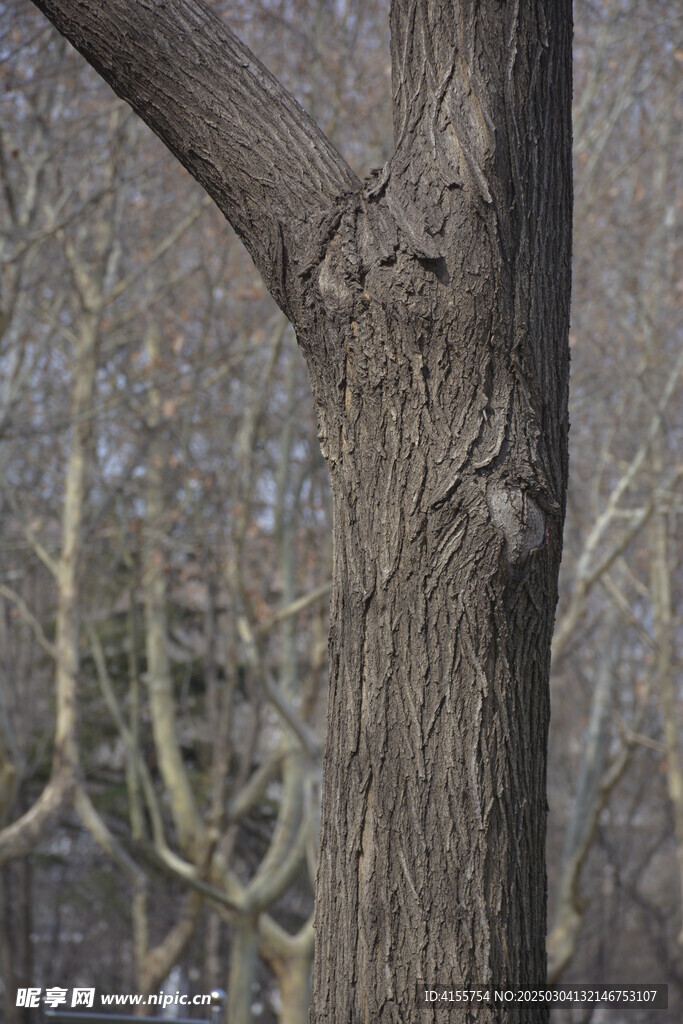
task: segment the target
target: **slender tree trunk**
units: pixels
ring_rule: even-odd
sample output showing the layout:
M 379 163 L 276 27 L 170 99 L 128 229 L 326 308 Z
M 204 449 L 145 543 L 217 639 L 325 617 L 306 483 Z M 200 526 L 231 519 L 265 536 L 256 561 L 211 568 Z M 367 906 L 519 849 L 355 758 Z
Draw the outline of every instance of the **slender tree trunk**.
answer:
M 0 871 L 0 975 L 3 985 L 3 1011 L 5 1024 L 20 1024 L 20 1011 L 16 1006 L 16 996 L 17 986 L 16 982 L 15 959 L 12 937 L 11 919 L 12 911 L 7 898 L 7 888 L 6 884 L 7 870 Z
M 228 983 L 227 1020 L 230 1024 L 251 1024 L 253 1018 L 252 1007 L 258 962 L 258 937 L 256 921 L 252 916 L 245 916 L 236 922 L 231 932 L 230 966 Z
M 310 997 L 311 956 L 303 955 L 298 957 L 293 957 L 287 962 L 286 969 L 279 978 L 279 985 L 282 1008 L 278 1018 L 278 1024 L 307 1024 L 309 1015 Z
M 96 374 L 99 312 L 84 309 L 81 314 L 81 324 L 75 358 L 72 406 L 73 429 L 67 469 L 62 527 L 62 547 L 57 580 L 58 590 L 55 646 L 57 659 L 56 674 L 56 722 L 54 759 L 58 770 L 63 762 L 73 771 L 78 762 L 76 731 L 78 669 L 79 665 L 79 584 L 78 575 L 86 475 L 87 448 L 90 442 L 91 414 Z
M 583 753 L 578 775 L 577 790 L 567 827 L 565 845 L 559 875 L 556 918 L 548 937 L 549 980 L 557 982 L 576 952 L 587 902 L 581 897 L 580 888 L 581 872 L 591 847 L 600 816 L 611 788 L 605 785 L 608 774 L 608 759 L 611 736 L 610 727 L 614 712 L 614 698 L 617 685 L 623 634 L 623 627 L 617 606 L 612 605 L 609 609 L 601 640 L 601 660 L 597 671 L 589 722 L 582 740 Z
M 313 949 L 313 930 L 310 922 L 306 923 L 297 934 L 291 935 L 286 932 L 270 918 L 263 915 L 260 920 L 260 949 L 262 957 L 269 965 L 277 980 L 280 993 L 281 1005 L 278 1017 L 278 1024 L 306 1024 L 308 1017 L 310 994 L 311 968 Z
M 146 538 L 143 556 L 143 580 L 145 619 L 145 645 L 147 664 L 146 680 L 156 756 L 160 772 L 169 795 L 171 810 L 180 849 L 195 854 L 200 846 L 202 829 L 193 794 L 184 765 L 176 728 L 173 684 L 167 646 L 167 626 L 166 557 L 163 545 L 163 520 L 165 504 L 163 483 L 165 448 L 156 438 L 150 446 L 146 470 L 145 507 Z M 146 337 L 146 351 L 152 376 L 158 372 L 160 357 L 160 332 L 152 327 Z M 161 420 L 161 394 L 153 381 L 149 388 L 148 415 L 150 429 L 158 431 Z
M 417 1003 L 418 984 L 541 985 L 546 975 L 545 789 L 549 660 L 565 504 L 571 211 L 571 5 L 569 0 L 391 0 L 395 154 L 383 170 L 361 184 L 304 111 L 200 0 L 35 1 L 202 183 L 242 237 L 271 292 L 294 323 L 308 366 L 332 483 L 335 517 L 329 709 L 317 899 L 312 1021 L 329 1024 L 405 1024 L 434 1018 Z M 505 1018 L 530 1024 L 547 1020 L 547 1010 L 534 1004 Z M 498 1011 L 483 1007 L 476 1020 L 497 1021 Z
M 657 646 L 656 663 L 666 755 L 667 786 L 672 811 L 680 893 L 683 898 L 683 760 L 681 755 L 679 719 L 674 671 L 673 646 L 674 624 L 671 582 L 671 559 L 669 541 L 669 523 L 670 511 L 665 500 L 660 496 L 650 530 L 650 546 L 651 586 L 654 629 Z M 653 468 L 656 474 L 662 474 L 662 452 L 656 449 L 653 460 Z M 678 933 L 678 942 L 683 946 L 683 923 Z

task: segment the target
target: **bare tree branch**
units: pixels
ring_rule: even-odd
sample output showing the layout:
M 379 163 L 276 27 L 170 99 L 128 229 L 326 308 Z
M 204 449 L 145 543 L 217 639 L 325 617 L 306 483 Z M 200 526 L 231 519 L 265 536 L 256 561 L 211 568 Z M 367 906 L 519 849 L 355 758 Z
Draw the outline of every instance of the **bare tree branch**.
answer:
M 321 228 L 338 196 L 361 188 L 357 178 L 306 112 L 202 0 L 137 0 L 106 0 L 75 4 L 68 0 L 36 0 L 36 4 L 123 99 L 135 110 L 198 181 L 225 214 L 248 249 L 268 287 L 288 316 L 295 321 L 302 288 L 297 276 L 316 225 Z

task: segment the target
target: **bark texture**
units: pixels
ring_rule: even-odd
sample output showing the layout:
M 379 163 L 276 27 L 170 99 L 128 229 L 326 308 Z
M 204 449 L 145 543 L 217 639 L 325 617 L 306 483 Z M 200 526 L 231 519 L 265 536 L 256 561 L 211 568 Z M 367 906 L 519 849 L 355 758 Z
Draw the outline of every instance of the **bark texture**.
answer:
M 200 1 L 37 0 L 42 9 L 178 155 L 236 226 L 277 301 L 293 320 L 309 371 L 335 498 L 334 574 L 330 642 L 330 692 L 315 930 L 312 1022 L 402 1024 L 441 1017 L 417 1003 L 420 985 L 543 985 L 546 975 L 545 791 L 549 661 L 565 506 L 571 217 L 571 5 L 569 0 L 392 0 L 391 11 L 395 154 L 385 168 L 361 184 L 301 109 Z M 534 1024 L 548 1019 L 542 1006 L 506 1012 L 506 1020 Z M 498 1021 L 499 1011 L 483 1006 L 477 1011 L 450 1011 L 450 1020 Z
M 402 1023 L 440 1017 L 416 1008 L 417 979 L 429 985 L 542 985 L 545 981 L 546 878 L 544 861 L 549 660 L 565 501 L 570 257 L 570 4 L 395 2 L 392 11 L 396 152 L 390 164 L 344 211 L 318 275 L 327 345 L 306 343 L 335 497 L 335 567 L 331 617 L 330 701 L 324 779 L 322 841 L 317 894 L 313 1021 Z M 547 1020 L 542 1007 L 507 1012 L 506 1020 Z M 500 1011 L 484 1009 L 460 1019 L 498 1020 Z

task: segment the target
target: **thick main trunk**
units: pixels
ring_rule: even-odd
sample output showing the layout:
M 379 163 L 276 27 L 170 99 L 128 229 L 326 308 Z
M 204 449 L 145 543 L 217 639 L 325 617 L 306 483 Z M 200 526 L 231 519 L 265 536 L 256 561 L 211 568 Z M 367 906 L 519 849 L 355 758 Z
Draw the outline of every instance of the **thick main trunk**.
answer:
M 419 987 L 542 986 L 546 978 L 546 761 L 549 663 L 564 510 L 566 473 L 570 199 L 570 5 L 455 5 L 429 0 L 415 5 L 396 1 L 392 9 L 397 150 L 386 170 L 346 205 L 316 279 L 325 311 L 312 337 L 300 330 L 319 407 L 322 444 L 330 467 L 335 507 L 335 565 L 331 616 L 329 709 L 317 915 L 312 1022 L 409 1022 L 433 1018 L 418 1002 Z M 451 1020 L 497 1021 L 501 1011 L 483 1006 L 477 1014 L 454 1010 Z M 547 1020 L 546 1009 L 528 1006 L 505 1017 L 527 1023 Z
M 357 390 L 349 365 L 337 451 L 331 461 L 335 509 L 335 563 L 331 618 L 328 732 L 324 774 L 322 843 L 316 905 L 316 960 L 313 1022 L 417 1022 L 416 988 L 423 981 L 430 987 L 460 984 L 541 985 L 545 980 L 545 843 L 549 657 L 559 562 L 563 496 L 549 490 L 532 498 L 524 486 L 522 465 L 530 442 L 525 430 L 514 435 L 498 403 L 513 405 L 521 385 L 512 369 L 488 370 L 486 358 L 474 381 L 463 373 L 449 327 L 434 322 L 415 332 L 413 323 L 395 324 L 384 340 L 393 350 L 381 388 Z M 440 397 L 435 365 L 449 354 L 452 365 Z M 499 372 L 487 423 L 484 417 L 486 380 Z M 500 444 L 487 426 L 505 421 Z M 527 1011 L 524 1021 L 545 1019 L 541 1010 Z
M 409 512 L 409 482 L 396 480 L 384 499 L 361 512 L 345 503 L 336 528 L 336 581 L 332 609 L 330 716 L 323 799 L 323 829 L 316 916 L 316 1021 L 418 1021 L 416 988 L 482 984 L 541 985 L 545 979 L 545 766 L 548 707 L 547 678 L 552 596 L 546 592 L 552 553 L 545 545 L 529 556 L 523 579 L 511 581 L 502 539 L 485 519 L 485 498 L 475 483 L 435 536 Z M 369 472 L 363 484 L 374 491 Z

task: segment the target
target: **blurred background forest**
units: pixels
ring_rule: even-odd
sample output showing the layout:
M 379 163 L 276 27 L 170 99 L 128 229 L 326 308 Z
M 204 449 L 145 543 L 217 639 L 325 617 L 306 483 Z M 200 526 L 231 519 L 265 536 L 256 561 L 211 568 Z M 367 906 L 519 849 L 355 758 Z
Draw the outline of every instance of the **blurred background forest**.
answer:
M 294 337 L 228 225 L 174 159 L 26 0 L 0 0 L 0 971 L 6 1024 L 30 1019 L 14 1005 L 17 986 L 96 985 L 99 992 L 229 992 L 229 1024 L 305 1024 L 313 940 L 311 913 L 317 852 L 321 750 L 325 721 L 328 591 L 331 568 L 331 504 L 305 368 Z M 571 481 L 553 659 L 549 791 L 549 963 L 555 981 L 668 981 L 670 1012 L 630 1011 L 630 1023 L 683 1019 L 683 688 L 681 650 L 683 468 L 681 219 L 683 12 L 675 0 L 575 0 L 575 244 L 572 328 Z M 213 0 L 213 6 L 306 107 L 361 176 L 392 153 L 387 0 Z M 600 1021 L 600 1011 L 554 1014 L 554 1021 Z

